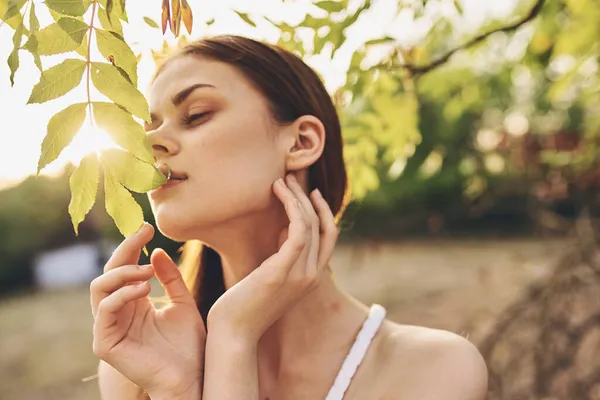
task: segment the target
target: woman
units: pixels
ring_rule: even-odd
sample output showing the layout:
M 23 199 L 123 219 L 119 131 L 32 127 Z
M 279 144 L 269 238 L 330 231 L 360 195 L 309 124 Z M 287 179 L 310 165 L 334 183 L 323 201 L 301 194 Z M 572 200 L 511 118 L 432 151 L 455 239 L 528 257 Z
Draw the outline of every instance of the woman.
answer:
M 137 266 L 141 248 L 153 237 L 153 227 L 147 224 L 122 242 L 91 287 L 91 300 L 94 317 L 94 351 L 101 359 L 99 373 L 102 399 L 136 399 L 148 394 L 151 399 L 274 399 L 420 399 L 477 400 L 485 398 L 488 373 L 478 350 L 462 337 L 443 331 L 398 324 L 385 320 L 382 306 L 364 306 L 336 286 L 328 265 L 337 237 L 336 225 L 348 200 L 339 121 L 334 107 L 318 76 L 295 55 L 276 47 L 238 36 L 224 36 L 192 42 L 163 63 L 153 79 L 150 94 L 151 123 L 146 125 L 157 163 L 170 179 L 163 187 L 148 194 L 159 230 L 176 241 L 187 241 L 180 270 L 162 249 L 153 251 L 149 265 Z M 150 303 L 148 279 L 155 275 L 164 287 L 170 303 L 159 311 Z

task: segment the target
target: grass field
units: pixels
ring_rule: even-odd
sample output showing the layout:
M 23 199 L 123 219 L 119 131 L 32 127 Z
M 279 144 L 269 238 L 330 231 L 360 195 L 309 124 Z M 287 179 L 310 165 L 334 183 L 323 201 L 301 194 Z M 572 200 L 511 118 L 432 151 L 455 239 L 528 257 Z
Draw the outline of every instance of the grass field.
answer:
M 360 245 L 340 245 L 332 262 L 336 277 L 341 286 L 367 304 L 377 302 L 388 308 L 388 318 L 398 322 L 448 329 L 469 337 L 475 344 L 492 328 L 495 317 L 533 281 L 546 275 L 564 247 L 561 241 L 519 240 L 494 241 L 420 241 L 396 243 L 364 243 Z M 0 300 L 0 400 L 99 400 L 96 379 L 84 383 L 81 379 L 96 373 L 97 360 L 91 349 L 92 316 L 90 311 L 88 286 L 61 291 L 28 293 Z M 160 289 L 155 285 L 151 295 L 160 295 Z

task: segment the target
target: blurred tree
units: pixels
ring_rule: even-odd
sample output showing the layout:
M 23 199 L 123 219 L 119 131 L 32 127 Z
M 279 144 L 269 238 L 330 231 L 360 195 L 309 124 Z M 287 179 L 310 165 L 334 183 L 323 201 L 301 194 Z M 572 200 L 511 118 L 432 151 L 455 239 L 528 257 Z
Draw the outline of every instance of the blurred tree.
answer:
M 472 128 L 490 98 L 477 82 L 464 88 L 465 78 L 497 80 L 497 87 L 507 88 L 489 69 L 487 75 L 466 60 L 481 59 L 491 52 L 485 38 L 497 35 L 508 35 L 534 19 L 544 4 L 543 0 L 531 2 L 507 21 L 485 21 L 476 34 L 460 31 L 463 10 L 460 1 L 398 1 L 395 13 L 399 16 L 408 13 L 419 23 L 423 22 L 429 26 L 428 32 L 417 45 L 406 45 L 399 38 L 386 34 L 366 40 L 354 53 L 347 74 L 346 84 L 333 95 L 341 111 L 347 145 L 346 155 L 354 198 L 359 201 L 372 192 L 372 204 L 393 206 L 404 201 L 424 203 L 427 207 L 461 205 L 461 190 L 473 196 L 483 191 L 487 182 L 480 172 L 465 178 L 457 170 L 462 165 L 472 136 Z M 0 0 L 1 19 L 15 29 L 14 48 L 8 59 L 12 78 L 19 65 L 19 50 L 29 51 L 42 72 L 40 83 L 34 87 L 29 102 L 36 103 L 52 100 L 72 90 L 86 76 L 88 101 L 69 106 L 52 118 L 42 148 L 39 169 L 55 159 L 77 133 L 87 114 L 112 136 L 114 141 L 133 155 L 131 162 L 139 169 L 152 161 L 148 142 L 134 117 L 148 119 L 148 106 L 137 89 L 137 73 L 133 54 L 123 35 L 122 26 L 128 19 L 124 1 L 100 0 L 79 0 L 66 3 L 50 1 L 42 4 L 50 9 L 56 23 L 40 29 L 32 0 Z M 347 33 L 375 6 L 369 1 L 353 3 L 342 1 L 315 1 L 315 7 L 298 24 L 274 21 L 267 16 L 249 15 L 236 10 L 239 18 L 255 27 L 257 18 L 266 19 L 280 30 L 279 44 L 304 57 L 317 54 L 334 56 L 346 42 Z M 99 161 L 92 154 L 76 171 L 77 178 L 71 181 L 72 205 L 69 209 L 75 230 L 93 205 L 97 192 L 86 190 L 97 187 L 98 168 L 105 170 L 106 201 L 111 204 L 118 198 L 122 213 L 107 207 L 121 232 L 126 236 L 138 228 L 142 221 L 142 213 L 126 190 L 145 191 L 161 184 L 164 180 L 156 170 L 145 177 L 128 178 L 129 169 L 107 168 L 108 157 L 102 152 Z M 186 1 L 166 0 L 162 2 L 162 32 L 168 28 L 178 37 L 182 21 L 188 31 L 192 31 L 193 17 Z M 65 53 L 65 61 L 44 71 L 39 56 Z M 90 83 L 115 104 L 91 101 L 89 91 Z M 89 57 L 93 38 L 105 60 L 95 62 Z M 449 195 L 448 202 L 436 200 L 442 192 Z M 131 184 L 137 179 L 147 181 L 136 189 Z M 158 28 L 158 24 L 146 17 L 147 25 Z M 309 40 L 303 39 L 299 32 L 309 32 Z M 71 51 L 76 51 L 79 57 L 68 58 Z M 385 185 L 402 181 L 402 185 Z M 54 90 L 41 90 L 50 85 Z M 428 74 L 442 67 L 442 71 Z M 61 79 L 68 72 L 69 79 Z M 115 81 L 120 89 L 115 92 Z

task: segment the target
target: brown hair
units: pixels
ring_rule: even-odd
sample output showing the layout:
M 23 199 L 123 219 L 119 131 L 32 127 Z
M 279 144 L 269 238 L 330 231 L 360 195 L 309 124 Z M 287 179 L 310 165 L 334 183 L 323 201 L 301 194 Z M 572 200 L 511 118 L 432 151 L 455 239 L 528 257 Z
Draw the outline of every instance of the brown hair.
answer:
M 233 35 L 224 35 L 194 41 L 185 45 L 166 58 L 156 71 L 153 80 L 164 70 L 171 60 L 190 55 L 196 55 L 227 63 L 239 69 L 267 99 L 272 116 L 277 123 L 285 124 L 291 123 L 302 115 L 313 115 L 323 123 L 326 133 L 326 140 L 322 156 L 309 168 L 309 190 L 319 189 L 339 222 L 349 199 L 347 176 L 343 156 L 343 146 L 339 119 L 334 105 L 322 82 L 316 73 L 297 56 L 279 47 L 247 38 Z M 184 243 L 180 266 L 181 272 L 188 288 L 195 297 L 201 314 L 205 322 L 210 308 L 225 290 L 222 272 L 221 258 L 215 250 L 196 240 L 191 240 Z

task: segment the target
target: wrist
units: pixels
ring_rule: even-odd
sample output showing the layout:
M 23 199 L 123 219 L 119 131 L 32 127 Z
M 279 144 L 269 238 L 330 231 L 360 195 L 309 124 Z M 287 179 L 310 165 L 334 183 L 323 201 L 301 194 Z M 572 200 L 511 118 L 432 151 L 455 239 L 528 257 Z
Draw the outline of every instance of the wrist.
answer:
M 251 351 L 257 347 L 259 339 L 254 337 L 254 335 L 250 335 L 248 332 L 244 333 L 231 327 L 222 325 L 218 327 L 216 325 L 213 329 L 208 331 L 206 343 L 206 350 L 210 347 L 224 347 L 224 350 L 233 353 L 241 353 Z
M 147 393 L 151 400 L 197 400 L 201 399 L 202 389 L 202 381 L 198 380 L 193 383 L 183 390 L 179 391 L 162 391 L 158 390 Z

